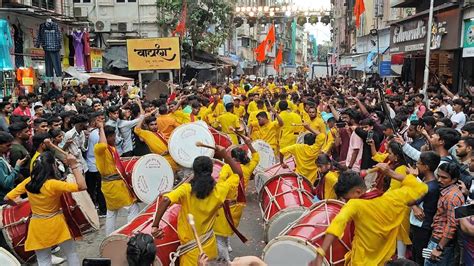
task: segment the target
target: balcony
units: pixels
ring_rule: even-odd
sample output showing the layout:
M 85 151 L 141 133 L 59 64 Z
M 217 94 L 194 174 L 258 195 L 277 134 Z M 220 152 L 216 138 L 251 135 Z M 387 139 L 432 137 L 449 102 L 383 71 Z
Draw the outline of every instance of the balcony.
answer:
M 65 0 L 3 0 L 1 9 L 4 11 L 8 11 L 31 16 L 43 19 L 52 18 L 58 21 L 67 22 L 71 22 L 75 21 L 70 6 L 69 1 Z
M 398 8 L 411 7 L 415 7 L 420 4 L 418 3 L 421 1 L 417 0 L 391 0 L 390 2 L 390 6 L 393 8 Z

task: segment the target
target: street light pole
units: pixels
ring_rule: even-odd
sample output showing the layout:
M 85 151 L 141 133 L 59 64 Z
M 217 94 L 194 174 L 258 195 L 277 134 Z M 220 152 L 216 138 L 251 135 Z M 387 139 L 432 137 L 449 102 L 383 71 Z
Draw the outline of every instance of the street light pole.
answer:
M 423 88 L 423 92 L 425 100 L 427 99 L 427 91 L 429 76 L 429 64 L 430 60 L 431 42 L 431 35 L 433 20 L 433 12 L 434 0 L 430 0 L 430 5 L 428 23 L 427 33 L 426 52 L 425 64 L 424 75 Z

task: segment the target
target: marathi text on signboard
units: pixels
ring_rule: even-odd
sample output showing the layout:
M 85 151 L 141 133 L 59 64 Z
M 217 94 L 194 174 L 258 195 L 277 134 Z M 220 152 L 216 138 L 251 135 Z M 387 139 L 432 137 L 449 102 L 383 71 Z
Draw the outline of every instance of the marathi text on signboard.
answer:
M 128 69 L 132 71 L 137 70 L 153 70 L 176 69 L 180 69 L 181 65 L 180 58 L 180 52 L 179 37 L 171 37 L 169 38 L 160 38 L 138 39 L 131 39 L 127 40 Z

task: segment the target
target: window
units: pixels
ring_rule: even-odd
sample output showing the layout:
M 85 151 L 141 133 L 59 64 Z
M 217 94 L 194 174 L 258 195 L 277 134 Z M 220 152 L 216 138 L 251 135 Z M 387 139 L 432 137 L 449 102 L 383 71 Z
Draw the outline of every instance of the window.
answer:
M 116 0 L 117 3 L 128 3 L 126 2 L 131 3 L 133 2 L 134 3 L 138 0 Z
M 241 46 L 244 47 L 250 47 L 250 39 L 245 37 L 242 37 L 241 40 Z

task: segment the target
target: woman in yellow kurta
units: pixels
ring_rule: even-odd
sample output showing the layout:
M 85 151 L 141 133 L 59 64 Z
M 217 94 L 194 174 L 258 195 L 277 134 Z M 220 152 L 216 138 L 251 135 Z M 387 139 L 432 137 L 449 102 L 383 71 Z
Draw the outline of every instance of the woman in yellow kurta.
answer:
M 337 199 L 337 196 L 335 192 L 334 186 L 337 182 L 339 177 L 340 172 L 346 170 L 345 166 L 340 165 L 336 162 L 333 162 L 330 157 L 326 154 L 320 154 L 317 159 L 316 163 L 318 167 L 318 175 L 320 176 L 319 181 L 315 189 L 316 193 L 315 194 L 320 200 L 327 199 Z
M 73 173 L 77 183 L 70 183 L 58 180 L 58 169 L 52 152 L 47 151 L 42 153 L 34 163 L 32 172 L 30 177 L 26 179 L 6 195 L 5 200 L 15 206 L 14 200 L 18 198 L 21 194 L 27 193 L 32 212 L 32 216 L 29 223 L 25 246 L 26 251 L 35 251 L 37 257 L 38 265 L 51 265 L 51 246 L 59 245 L 66 254 L 69 265 L 80 265 L 79 258 L 75 250 L 75 246 L 64 216 L 61 210 L 61 205 L 60 198 L 63 193 L 81 191 L 87 189 L 86 183 L 75 157 L 67 154 L 66 161 Z
M 152 228 L 152 235 L 155 237 L 161 237 L 163 233 L 162 229 L 158 228 L 161 218 L 170 204 L 181 204 L 181 208 L 178 217 L 178 235 L 181 245 L 191 245 L 190 250 L 180 255 L 180 265 L 192 266 L 196 265 L 200 254 L 194 239 L 191 227 L 187 220 L 188 213 L 194 216 L 197 233 L 201 238 L 204 251 L 211 260 L 217 256 L 217 249 L 216 240 L 213 229 L 216 218 L 217 212 L 224 202 L 229 196 L 230 191 L 235 190 L 239 182 L 239 176 L 242 176 L 242 172 L 238 164 L 229 157 L 223 147 L 217 146 L 215 155 L 224 159 L 228 163 L 235 174 L 231 174 L 228 179 L 216 183 L 212 177 L 213 162 L 211 158 L 204 156 L 199 156 L 194 160 L 193 165 L 194 176 L 190 183 L 184 183 L 169 193 L 165 194 L 159 203 Z
M 115 224 L 118 212 L 121 208 L 128 207 L 128 214 L 127 221 L 129 221 L 135 217 L 139 212 L 139 207 L 134 197 L 124 181 L 118 172 L 114 156 L 118 156 L 115 147 L 115 128 L 111 126 L 103 126 L 103 123 L 98 123 L 99 131 L 99 142 L 94 147 L 94 152 L 96 160 L 96 166 L 102 178 L 101 187 L 106 203 L 107 213 L 105 230 L 107 236 L 115 230 Z
M 350 171 L 341 173 L 340 179 L 350 180 L 359 180 L 355 186 L 346 191 L 346 195 L 342 195 L 345 199 L 347 194 L 356 197 L 349 200 L 334 219 L 326 231 L 326 235 L 320 248 L 316 250 L 318 254 L 316 261 L 310 265 L 322 265 L 322 258 L 326 252 L 328 252 L 331 245 L 337 238 L 341 238 L 345 230 L 347 224 L 352 221 L 355 227 L 354 236 L 352 242 L 352 249 L 345 255 L 345 265 L 383 265 L 390 260 L 395 251 L 396 241 L 398 232 L 403 219 L 403 214 L 408 204 L 421 198 L 428 190 L 427 185 L 419 181 L 412 175 L 405 176 L 394 172 L 387 164 L 380 163 L 376 166 L 386 174 L 392 178 L 396 179 L 401 183 L 400 187 L 387 192 L 381 196 L 373 199 L 358 199 L 361 195 L 365 193 L 366 188 L 364 182 L 357 173 Z M 351 181 L 354 185 L 355 181 Z

